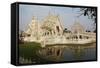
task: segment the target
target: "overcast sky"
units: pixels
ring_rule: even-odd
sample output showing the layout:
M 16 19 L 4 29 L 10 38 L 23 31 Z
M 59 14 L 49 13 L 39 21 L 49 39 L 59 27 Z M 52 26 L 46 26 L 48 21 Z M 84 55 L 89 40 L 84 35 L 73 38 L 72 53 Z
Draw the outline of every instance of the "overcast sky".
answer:
M 63 23 L 64 28 L 66 28 L 70 29 L 70 25 L 71 27 L 75 22 L 76 21 L 80 22 L 83 26 L 84 28 L 85 26 L 85 29 L 93 31 L 93 21 L 86 16 L 81 16 L 77 18 L 77 16 L 79 16 L 80 15 L 79 8 L 64 7 L 49 6 L 45 6 L 33 5 L 20 5 L 19 8 L 19 28 L 20 30 L 24 30 L 24 32 L 27 28 L 27 26 L 31 21 L 33 16 L 34 16 L 40 21 L 41 21 L 47 16 L 48 16 L 49 13 L 56 15 L 59 15 L 62 25 Z

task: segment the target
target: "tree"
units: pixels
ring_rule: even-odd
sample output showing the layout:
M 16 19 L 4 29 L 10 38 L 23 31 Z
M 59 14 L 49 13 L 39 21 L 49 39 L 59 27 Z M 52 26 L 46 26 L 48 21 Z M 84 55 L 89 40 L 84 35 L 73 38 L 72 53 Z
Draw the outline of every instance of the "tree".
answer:
M 80 13 L 80 15 L 88 16 L 88 18 L 93 20 L 94 22 L 94 26 L 96 26 L 97 20 L 97 8 L 93 7 L 92 8 L 88 7 L 89 8 L 80 8 L 81 15 Z M 95 33 L 96 31 L 96 27 L 94 31 Z
M 23 43 L 24 41 L 23 40 L 24 36 L 25 38 L 24 31 L 21 31 L 19 34 L 19 43 Z
M 63 30 L 63 33 L 71 33 L 71 31 L 66 28 Z
M 86 30 L 86 32 L 92 32 L 90 30 Z
M 95 24 L 96 22 L 97 10 L 96 8 L 80 8 L 81 13 L 82 11 L 81 15 L 88 16 L 88 18 L 93 20 Z
M 65 32 L 67 31 L 67 28 L 66 28 L 62 31 Z

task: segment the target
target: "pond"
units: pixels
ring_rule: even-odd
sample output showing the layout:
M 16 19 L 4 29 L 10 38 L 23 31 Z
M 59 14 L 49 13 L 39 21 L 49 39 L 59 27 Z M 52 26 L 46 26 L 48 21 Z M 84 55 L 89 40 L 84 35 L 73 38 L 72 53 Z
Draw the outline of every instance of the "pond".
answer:
M 36 54 L 34 55 L 36 56 L 28 56 L 30 57 L 26 58 L 27 62 L 28 63 L 36 63 L 34 64 L 39 63 L 48 63 L 59 62 L 76 61 L 91 60 L 96 60 L 96 43 L 92 43 L 90 44 L 82 44 L 84 45 L 80 44 L 82 45 L 74 44 L 60 45 L 47 45 L 47 46 L 43 48 L 39 48 L 36 50 L 35 51 L 32 55 Z M 29 62 L 28 61 L 27 59 L 29 58 L 30 58 L 32 59 L 29 59 Z M 24 55 L 23 58 L 25 57 Z M 22 58 L 22 56 L 20 57 Z M 22 59 L 20 60 L 22 61 Z M 24 60 L 23 62 L 25 62 Z

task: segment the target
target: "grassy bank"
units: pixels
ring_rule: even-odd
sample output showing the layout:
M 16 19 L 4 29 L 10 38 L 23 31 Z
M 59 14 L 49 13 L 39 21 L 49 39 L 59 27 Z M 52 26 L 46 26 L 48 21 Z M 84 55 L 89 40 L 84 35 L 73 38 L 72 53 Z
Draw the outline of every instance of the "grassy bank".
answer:
M 23 44 L 19 44 L 19 57 L 24 57 L 22 58 L 27 59 L 33 61 L 39 60 L 38 56 L 36 54 L 36 50 L 37 52 L 40 48 L 41 49 L 40 43 L 31 42 L 27 43 L 29 42 Z

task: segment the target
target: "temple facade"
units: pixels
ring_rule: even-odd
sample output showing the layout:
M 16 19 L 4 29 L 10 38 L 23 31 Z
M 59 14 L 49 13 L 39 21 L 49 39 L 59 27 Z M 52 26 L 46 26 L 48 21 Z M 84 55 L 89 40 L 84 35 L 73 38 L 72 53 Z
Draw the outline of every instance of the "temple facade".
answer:
M 96 33 L 92 32 L 86 32 L 86 31 L 82 25 L 78 22 L 76 22 L 71 26 L 71 30 L 67 31 L 69 30 L 64 31 L 64 28 L 61 21 L 59 16 L 58 15 L 54 15 L 50 14 L 40 22 L 34 17 L 33 16 L 32 20 L 30 24 L 28 24 L 28 28 L 24 33 L 27 35 L 24 37 L 24 41 L 29 42 L 39 42 L 43 45 L 59 44 L 80 44 L 91 43 L 96 41 Z

